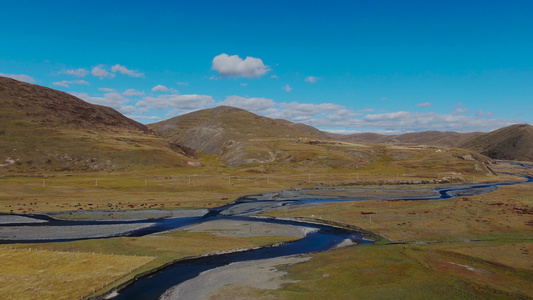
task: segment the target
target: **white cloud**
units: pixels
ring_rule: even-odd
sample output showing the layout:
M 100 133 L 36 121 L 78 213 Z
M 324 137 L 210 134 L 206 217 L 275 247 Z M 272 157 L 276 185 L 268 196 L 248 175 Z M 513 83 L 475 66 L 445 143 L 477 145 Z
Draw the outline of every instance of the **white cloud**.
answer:
M 64 70 L 63 73 L 65 74 L 72 75 L 78 77 L 83 77 L 89 74 L 90 73 L 88 70 L 81 68 L 77 68 L 79 69 Z
M 106 92 L 114 92 L 117 90 L 110 88 L 99 88 L 98 90 Z
M 136 120 L 160 120 L 161 118 L 162 117 L 154 116 L 139 116 L 131 115 L 127 115 L 127 117 Z
M 248 85 L 248 83 L 240 83 L 241 87 L 242 85 L 243 87 Z
M 137 111 L 136 107 L 132 106 L 123 106 L 118 109 L 122 114 L 131 114 L 136 112 Z
M 469 112 L 469 110 L 464 108 L 457 108 L 453 113 L 454 115 L 461 114 Z
M 490 131 L 517 123 L 516 121 L 501 119 L 489 119 L 473 117 L 444 114 L 430 113 L 415 113 L 403 111 L 398 112 L 368 115 L 360 119 L 352 119 L 342 123 L 342 126 L 352 128 L 376 128 L 388 130 L 399 130 L 397 129 L 412 131 L 434 130 L 447 131 Z
M 92 69 L 91 74 L 96 77 L 99 77 L 100 79 L 109 78 L 114 78 L 115 76 L 115 74 L 109 72 L 102 67 L 104 66 L 97 66 Z
M 276 75 L 272 75 L 271 77 L 270 75 L 270 78 L 275 79 L 280 78 Z
M 481 110 L 479 110 L 476 112 L 476 116 L 491 116 L 495 114 L 491 112 L 485 112 Z
M 160 95 L 156 97 L 144 97 L 141 101 L 137 102 L 136 106 L 141 107 L 148 107 L 160 109 L 165 109 L 172 108 L 184 110 L 187 109 L 189 110 L 194 109 L 203 109 L 215 103 L 211 96 L 203 95 L 195 95 L 197 94 L 187 95 L 166 94 L 164 95 Z
M 314 118 L 323 118 L 337 113 L 341 113 L 345 114 L 347 110 L 346 110 L 344 106 L 330 103 L 314 104 L 292 102 L 290 103 L 283 103 L 279 104 L 276 108 L 269 111 L 267 116 L 274 118 L 284 119 L 295 122 L 303 122 L 308 121 Z
M 189 86 L 189 83 L 185 82 L 177 82 L 177 85 L 184 86 Z
M 0 76 L 11 78 L 16 80 L 23 81 L 29 83 L 34 83 L 35 81 L 31 76 L 23 74 L 10 74 L 0 73 Z
M 358 110 L 358 112 L 363 112 L 361 113 L 368 112 L 372 112 L 376 111 L 373 109 L 360 109 L 362 110 Z
M 158 85 L 153 88 L 152 87 L 152 91 L 157 92 L 168 92 L 169 90 L 168 88 L 164 86 L 159 84 L 160 85 Z
M 260 113 L 266 109 L 274 107 L 276 103 L 272 99 L 262 98 L 247 98 L 239 96 L 234 95 L 226 97 L 224 101 L 217 103 L 217 105 L 224 105 L 231 106 L 247 110 L 256 113 Z
M 419 107 L 428 107 L 432 105 L 430 102 L 424 102 L 426 103 L 420 103 L 416 105 Z
M 145 73 L 141 73 L 137 71 L 127 69 L 126 67 L 118 64 L 117 64 L 113 66 L 112 65 L 111 71 L 115 73 L 119 73 L 133 77 L 143 77 Z
M 260 77 L 269 71 L 269 67 L 264 65 L 263 61 L 261 59 L 252 57 L 246 57 L 243 61 L 238 55 L 234 55 L 230 56 L 224 53 L 217 56 L 215 56 L 212 62 L 212 69 L 216 71 L 223 77 L 244 77 L 249 78 Z
M 292 90 L 292 89 L 289 84 L 287 84 L 281 88 L 287 92 L 291 92 Z
M 314 83 L 316 83 L 319 79 L 318 77 L 310 76 L 309 76 L 305 78 L 305 82 Z
M 122 93 L 123 95 L 128 96 L 138 96 L 146 94 L 143 92 L 145 91 L 138 91 L 134 89 L 128 89 Z
M 113 108 L 119 110 L 122 108 L 125 103 L 129 102 L 129 99 L 124 98 L 121 94 L 114 92 L 110 93 L 106 93 L 101 97 L 93 97 L 86 93 L 70 93 L 73 95 L 87 102 L 94 104 L 101 105 Z
M 69 86 L 74 84 L 81 85 L 86 85 L 90 84 L 86 81 L 82 80 L 75 80 L 71 81 L 63 80 L 64 81 L 57 82 L 53 82 L 54 85 L 58 86 L 62 86 L 68 88 L 69 88 Z

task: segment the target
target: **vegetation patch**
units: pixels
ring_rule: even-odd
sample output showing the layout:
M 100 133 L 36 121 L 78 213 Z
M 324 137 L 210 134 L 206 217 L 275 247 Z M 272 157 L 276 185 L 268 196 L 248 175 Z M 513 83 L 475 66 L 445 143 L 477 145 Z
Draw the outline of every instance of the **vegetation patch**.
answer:
M 36 245 L 25 249 L 14 249 L 0 248 L 0 258 L 2 262 L 2 271 L 0 275 L 0 298 L 5 299 L 77 299 L 91 295 L 95 291 L 106 287 L 154 260 L 154 257 L 126 256 L 114 254 L 94 254 L 90 252 L 74 252 L 52 251 Z

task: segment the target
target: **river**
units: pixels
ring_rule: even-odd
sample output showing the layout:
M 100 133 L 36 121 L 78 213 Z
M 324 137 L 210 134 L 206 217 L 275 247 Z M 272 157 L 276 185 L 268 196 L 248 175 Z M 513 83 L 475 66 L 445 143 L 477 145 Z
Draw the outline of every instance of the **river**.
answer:
M 19 217 L 26 217 L 35 220 L 31 222 L 0 224 L 0 228 L 8 226 L 12 228 L 72 228 L 76 227 L 87 228 L 91 226 L 132 226 L 132 230 L 105 235 L 109 237 L 122 236 L 138 237 L 174 229 L 189 225 L 198 224 L 215 220 L 234 220 L 252 222 L 263 222 L 290 225 L 304 226 L 313 229 L 309 234 L 297 241 L 281 245 L 242 252 L 212 256 L 188 260 L 176 263 L 157 272 L 134 282 L 120 291 L 113 299 L 157 299 L 166 291 L 179 284 L 197 276 L 202 272 L 233 263 L 254 260 L 305 254 L 329 250 L 343 243 L 354 244 L 371 243 L 364 238 L 364 234 L 355 231 L 324 225 L 285 220 L 257 218 L 252 215 L 268 210 L 277 209 L 289 206 L 329 203 L 343 201 L 354 201 L 349 199 L 317 199 L 301 197 L 294 199 L 262 199 L 266 197 L 257 197 L 246 196 L 231 204 L 216 208 L 198 216 L 175 218 L 168 218 L 149 220 L 111 221 L 76 221 L 58 220 L 46 215 L 15 215 Z M 533 177 L 525 177 L 526 181 L 483 184 L 470 184 L 434 190 L 436 195 L 428 197 L 409 198 L 405 197 L 397 200 L 435 200 L 463 196 L 477 195 L 495 190 L 498 186 L 533 182 Z M 18 237 L 15 232 L 12 237 L 7 235 L 0 236 L 0 243 L 5 244 L 14 243 L 61 242 L 92 238 L 101 238 L 97 236 L 70 236 L 66 238 L 59 236 L 22 235 Z

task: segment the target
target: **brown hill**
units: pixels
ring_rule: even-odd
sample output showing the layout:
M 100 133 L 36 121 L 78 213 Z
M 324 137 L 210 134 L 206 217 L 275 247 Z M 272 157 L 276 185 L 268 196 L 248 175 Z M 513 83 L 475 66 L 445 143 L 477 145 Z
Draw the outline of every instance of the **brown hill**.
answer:
M 278 120 L 260 116 L 241 109 L 227 106 L 222 106 L 214 108 L 202 110 L 179 116 L 160 122 L 147 125 L 159 135 L 200 152 L 211 154 L 221 154 L 229 147 L 239 142 L 249 141 L 255 139 L 303 138 L 314 139 L 323 139 L 328 138 L 326 134 L 310 126 L 302 124 L 297 124 L 284 120 Z
M 168 165 L 186 165 L 189 159 L 184 156 L 177 157 L 175 148 L 179 153 L 181 148 L 177 145 L 172 145 L 158 137 L 146 126 L 128 118 L 111 108 L 88 103 L 67 93 L 40 86 L 0 77 L 0 173 L 37 171 L 116 170 L 161 164 Z
M 411 144 L 418 144 L 438 146 L 443 146 L 456 147 L 482 134 L 478 132 L 468 133 L 447 132 L 433 131 L 426 131 L 422 132 L 415 132 L 398 135 L 384 135 L 373 133 L 368 133 L 352 134 L 339 137 L 339 139 L 345 141 L 369 143 L 379 143 L 392 144 L 396 143 Z
M 474 150 L 495 159 L 533 161 L 533 126 L 526 124 L 518 124 L 502 128 L 489 133 L 483 134 L 472 139 L 462 144 L 461 147 Z

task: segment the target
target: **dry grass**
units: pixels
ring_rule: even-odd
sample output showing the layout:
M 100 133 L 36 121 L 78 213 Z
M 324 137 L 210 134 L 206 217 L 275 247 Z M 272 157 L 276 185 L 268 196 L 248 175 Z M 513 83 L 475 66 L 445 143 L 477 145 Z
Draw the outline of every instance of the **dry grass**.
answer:
M 416 201 L 378 200 L 339 203 L 302 209 L 289 209 L 268 213 L 277 216 L 310 217 L 321 218 L 357 226 L 381 235 L 394 242 L 414 242 L 463 241 L 485 239 L 489 240 L 498 239 L 525 239 L 531 236 L 533 216 L 533 199 L 531 195 L 531 184 L 510 186 L 502 186 L 497 191 L 487 194 L 470 197 L 463 197 L 434 201 Z
M 204 155 L 202 159 L 206 166 L 195 169 L 155 170 L 137 171 L 119 174 L 95 173 L 89 175 L 82 173 L 58 174 L 41 177 L 0 177 L 0 212 L 26 213 L 54 211 L 117 209 L 145 209 L 150 208 L 169 209 L 192 208 L 210 208 L 231 202 L 243 195 L 277 191 L 289 188 L 306 188 L 320 186 L 335 186 L 346 185 L 357 186 L 374 184 L 378 181 L 401 181 L 436 180 L 440 178 L 451 177 L 469 181 L 478 181 L 511 180 L 511 176 L 488 176 L 483 172 L 475 169 L 479 162 L 455 159 L 450 163 L 448 154 L 444 156 L 432 150 L 424 150 L 406 158 L 389 153 L 363 167 L 354 169 L 332 167 L 305 159 L 295 163 L 278 163 L 232 168 L 221 166 L 214 156 Z M 420 159 L 425 157 L 431 161 L 430 167 L 417 165 L 413 159 Z M 410 165 L 409 169 L 400 165 Z M 336 160 L 331 157 L 326 161 Z M 300 154 L 300 159 L 306 155 Z
M 45 250 L 29 249 L 8 249 L 0 248 L 0 258 L 2 262 L 2 271 L 0 275 L 0 299 L 77 299 L 90 295 L 96 290 L 106 286 L 148 263 L 152 261 L 154 257 L 141 257 L 103 254 L 56 252 Z
M 275 215 L 321 218 L 358 226 L 386 237 L 391 241 L 408 243 L 403 245 L 387 245 L 361 246 L 315 254 L 312 260 L 289 268 L 288 280 L 300 280 L 277 291 L 260 290 L 243 287 L 224 289 L 216 299 L 228 299 L 240 292 L 251 298 L 310 299 L 320 299 L 324 297 L 339 299 L 353 298 L 358 299 L 376 298 L 383 299 L 451 299 L 458 298 L 481 299 L 524 299 L 533 297 L 533 246 L 531 239 L 533 220 L 533 203 L 531 184 L 510 186 L 502 186 L 497 191 L 477 196 L 435 201 L 365 201 L 350 203 L 340 203 L 310 208 L 280 211 Z
M 5 285 L 0 291 L 0 295 L 13 295 L 14 299 L 28 299 L 26 291 L 35 290 L 33 282 L 39 282 L 41 274 L 50 275 L 51 281 L 45 282 L 47 287 L 46 294 L 40 293 L 33 299 L 61 299 L 57 295 L 65 294 L 65 298 L 74 299 L 91 294 L 95 289 L 96 295 L 103 293 L 143 272 L 151 270 L 173 261 L 185 258 L 223 251 L 258 247 L 296 239 L 292 237 L 263 237 L 241 238 L 217 236 L 205 233 L 192 233 L 181 231 L 150 236 L 134 238 L 118 238 L 100 239 L 55 243 L 29 244 L 10 245 L 17 250 L 5 250 L 12 254 L 4 257 L 3 261 L 9 265 L 18 266 L 21 270 L 26 270 L 24 274 L 28 279 L 20 282 L 16 285 Z M 84 280 L 80 296 L 70 297 L 72 289 L 69 285 L 64 285 L 61 280 L 69 282 L 73 272 L 85 276 L 79 280 Z M 133 263 L 138 259 L 145 262 L 128 269 L 120 269 L 123 263 L 121 259 L 127 261 L 128 257 Z M 99 266 L 103 268 L 92 272 L 85 267 L 89 264 L 94 264 L 95 269 Z M 10 282 L 17 278 L 14 273 L 5 273 Z M 115 276 L 114 270 L 124 270 L 120 275 Z M 46 264 L 37 263 L 39 259 L 51 262 Z M 51 257 L 38 256 L 34 259 L 32 255 L 50 255 Z M 62 265 L 62 256 L 68 264 Z M 101 289 L 105 282 L 111 283 Z M 109 272 L 104 277 L 100 272 Z M 34 251 L 38 248 L 46 251 Z M 72 286 L 80 282 L 73 281 Z M 64 252 L 51 252 L 60 250 Z M 86 253 L 99 253 L 94 255 Z M 84 263 L 75 264 L 80 261 Z

